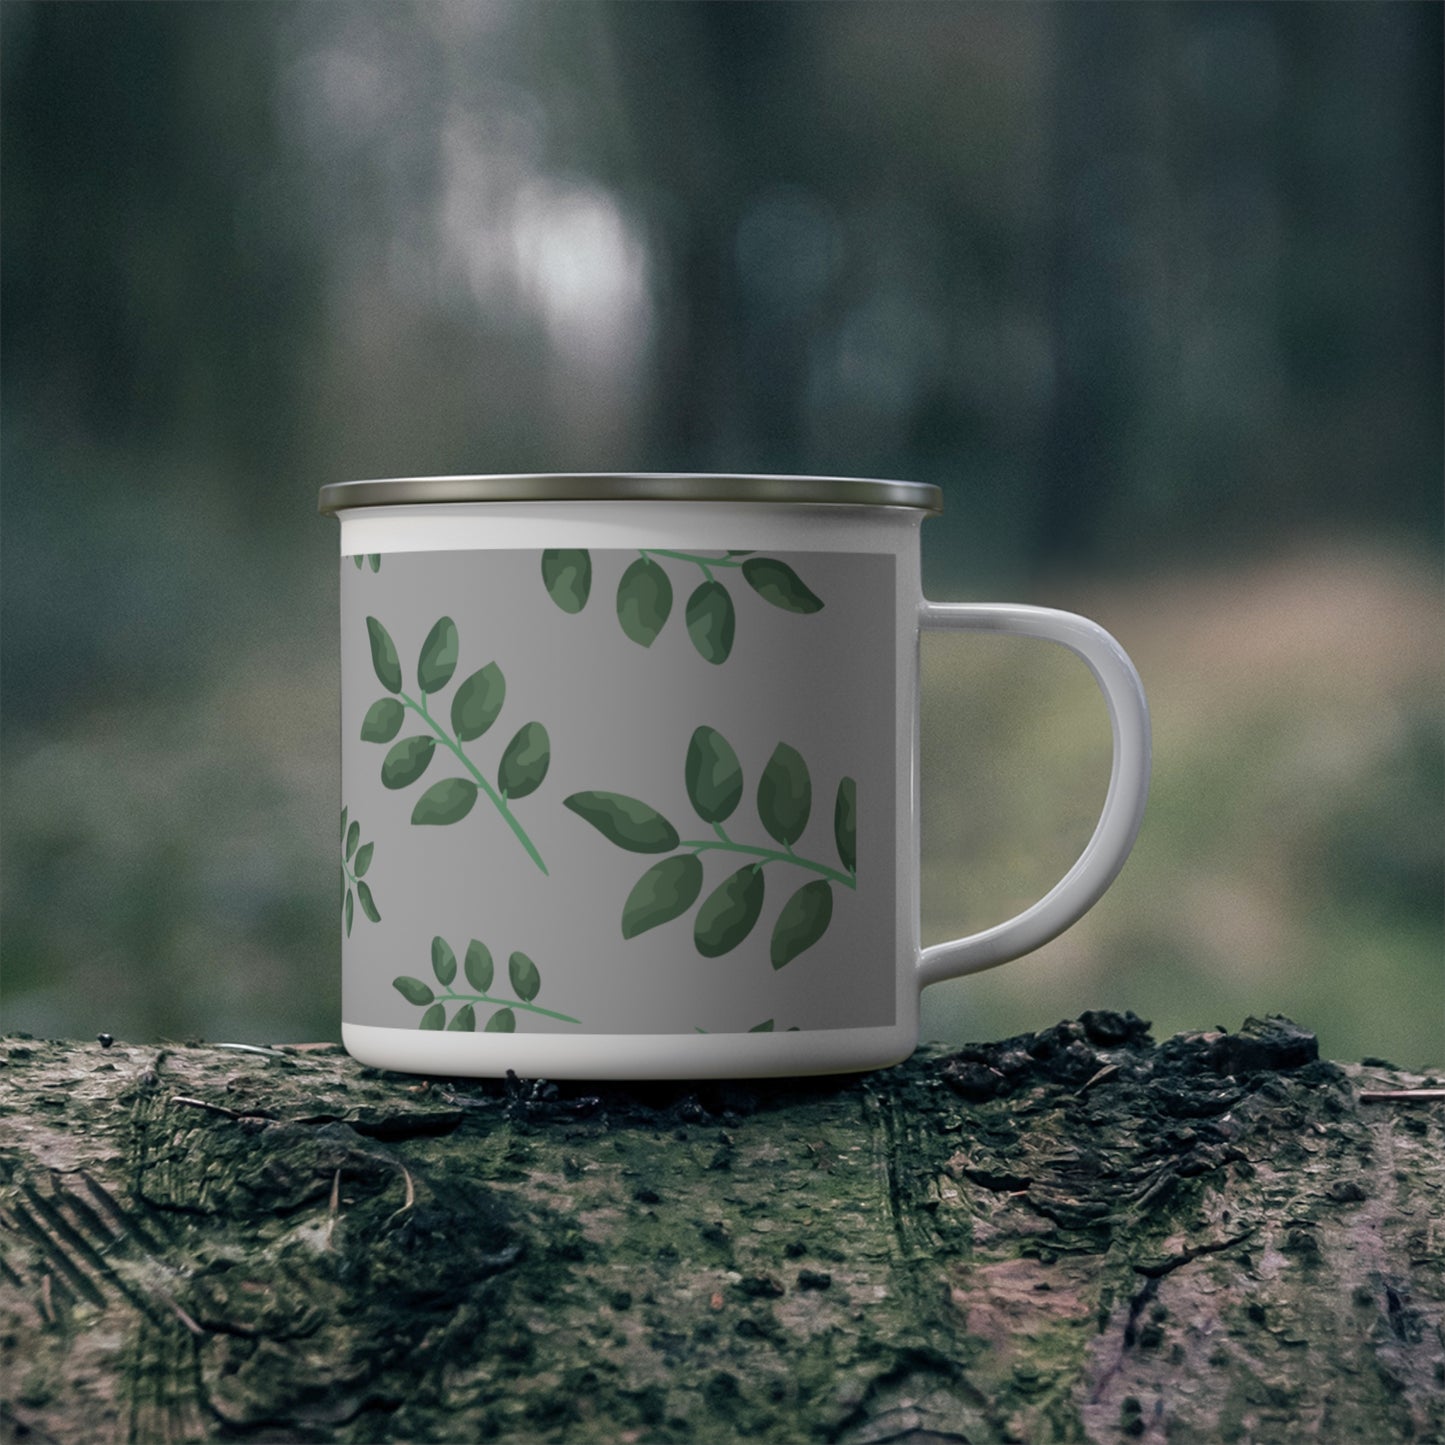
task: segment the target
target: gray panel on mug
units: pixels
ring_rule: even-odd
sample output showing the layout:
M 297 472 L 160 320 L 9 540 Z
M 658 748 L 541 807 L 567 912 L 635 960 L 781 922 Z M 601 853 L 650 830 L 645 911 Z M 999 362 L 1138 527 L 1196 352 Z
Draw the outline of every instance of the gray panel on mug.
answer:
M 518 550 L 399 553 L 342 561 L 342 763 L 350 852 L 343 834 L 344 1017 L 348 1023 L 576 1033 L 676 1033 L 871 1027 L 895 1023 L 895 563 L 891 554 L 725 553 L 710 547 L 697 556 L 618 549 L 565 554 Z

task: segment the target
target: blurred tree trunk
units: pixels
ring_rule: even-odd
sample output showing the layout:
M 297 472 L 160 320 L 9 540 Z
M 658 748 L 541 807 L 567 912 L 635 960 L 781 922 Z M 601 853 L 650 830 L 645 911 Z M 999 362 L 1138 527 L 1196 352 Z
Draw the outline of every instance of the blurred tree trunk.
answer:
M 132 1048 L 10 1040 L 0 1124 L 5 1441 L 738 1441 L 1372 1441 L 1440 1439 L 1445 1432 L 1445 1232 L 1440 1225 L 1445 1159 L 1438 1102 L 1361 1102 L 1358 1089 L 1419 1084 L 1391 1067 L 1319 1063 L 1312 1037 L 1281 1019 L 1154 1044 L 1134 1016 L 1096 1013 L 1045 1032 L 856 1078 L 692 1085 L 589 1086 L 419 1080 L 358 1067 L 337 1049 Z

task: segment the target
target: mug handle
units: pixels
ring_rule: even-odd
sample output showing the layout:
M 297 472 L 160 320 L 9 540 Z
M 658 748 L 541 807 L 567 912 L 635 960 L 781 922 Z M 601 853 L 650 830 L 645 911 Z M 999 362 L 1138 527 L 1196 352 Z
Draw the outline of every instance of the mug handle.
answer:
M 919 987 L 991 968 L 1033 951 L 1065 931 L 1095 904 L 1120 872 L 1139 831 L 1147 796 L 1151 763 L 1151 730 L 1147 703 L 1137 670 L 1119 643 L 1099 625 L 1076 614 L 1040 607 L 1003 604 L 941 604 L 923 600 L 920 605 L 919 628 L 1002 633 L 1046 640 L 1065 646 L 1086 664 L 1102 691 L 1109 711 L 1113 741 L 1112 771 L 1100 817 L 1091 838 L 1071 869 L 1043 898 L 1009 920 L 977 933 L 922 949 L 918 966 Z

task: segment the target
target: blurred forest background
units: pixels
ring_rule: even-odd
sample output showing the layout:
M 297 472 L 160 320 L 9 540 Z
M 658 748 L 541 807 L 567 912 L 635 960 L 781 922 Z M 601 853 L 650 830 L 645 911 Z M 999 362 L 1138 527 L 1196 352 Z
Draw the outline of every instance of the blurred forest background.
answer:
M 821 472 L 936 482 L 947 513 L 924 527 L 925 580 L 934 598 L 1030 601 L 1087 611 L 1116 633 L 1140 664 L 1156 717 L 1155 791 L 1133 861 L 1089 919 L 1029 960 L 925 994 L 925 1035 L 959 1042 L 1040 1027 L 1088 1006 L 1133 1007 L 1168 1032 L 1280 1009 L 1318 1030 L 1329 1054 L 1445 1064 L 1442 705 L 1442 8 L 1434 3 L 411 3 L 3 3 L 3 26 L 3 514 L 3 1024 L 43 1034 L 290 1041 L 338 1037 L 336 526 L 313 510 L 323 481 L 416 473 L 626 469 Z M 930 638 L 925 648 L 924 926 L 927 942 L 991 924 L 1044 891 L 1084 844 L 1104 789 L 1108 727 L 1087 674 L 1057 649 L 993 639 Z

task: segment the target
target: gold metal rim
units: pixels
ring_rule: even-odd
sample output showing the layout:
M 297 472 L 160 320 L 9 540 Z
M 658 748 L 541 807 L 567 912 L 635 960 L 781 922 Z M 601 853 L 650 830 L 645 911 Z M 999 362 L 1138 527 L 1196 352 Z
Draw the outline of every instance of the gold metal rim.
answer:
M 721 474 L 596 473 L 418 477 L 351 481 L 327 484 L 320 489 L 318 506 L 323 515 L 360 507 L 514 502 L 691 501 L 910 508 L 936 514 L 942 510 L 942 492 L 934 485 L 908 482 L 851 478 Z

